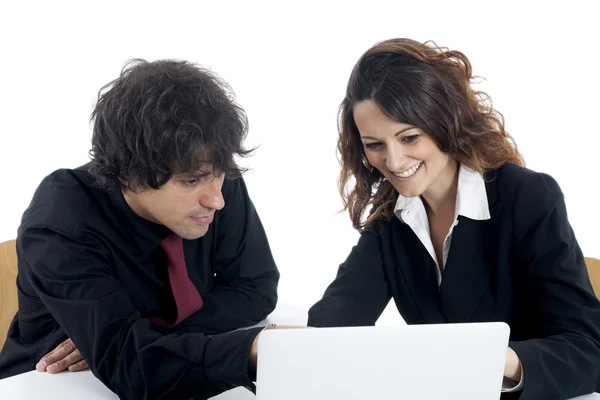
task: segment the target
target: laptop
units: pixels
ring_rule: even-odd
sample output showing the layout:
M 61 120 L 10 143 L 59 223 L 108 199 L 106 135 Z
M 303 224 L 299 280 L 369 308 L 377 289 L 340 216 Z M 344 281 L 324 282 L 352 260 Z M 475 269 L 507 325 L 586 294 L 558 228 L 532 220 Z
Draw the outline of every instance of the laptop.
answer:
M 267 330 L 259 335 L 256 392 L 256 400 L 312 400 L 419 399 L 436 400 L 447 399 L 476 400 L 499 399 L 501 390 L 510 329 L 507 324 L 500 322 L 484 323 L 444 324 L 366 327 L 318 328 Z

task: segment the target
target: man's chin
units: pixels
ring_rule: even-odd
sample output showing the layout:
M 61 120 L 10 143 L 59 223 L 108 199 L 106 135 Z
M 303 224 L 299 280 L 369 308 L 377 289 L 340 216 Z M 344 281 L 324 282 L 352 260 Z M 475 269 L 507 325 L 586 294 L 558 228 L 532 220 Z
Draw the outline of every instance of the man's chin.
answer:
M 180 229 L 176 231 L 174 229 L 173 232 L 174 232 L 182 238 L 186 240 L 195 240 L 205 236 L 208 231 L 209 226 L 205 226 L 207 227 L 199 227 L 201 228 L 196 227 L 193 229 Z

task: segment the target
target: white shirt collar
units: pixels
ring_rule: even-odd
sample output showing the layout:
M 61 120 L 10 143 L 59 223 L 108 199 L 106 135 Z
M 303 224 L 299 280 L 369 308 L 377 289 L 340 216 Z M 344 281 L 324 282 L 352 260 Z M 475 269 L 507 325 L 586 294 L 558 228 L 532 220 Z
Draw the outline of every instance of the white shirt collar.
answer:
M 459 169 L 457 195 L 455 213 L 455 220 L 458 215 L 466 217 L 473 220 L 485 220 L 490 219 L 489 207 L 485 185 L 482 175 L 462 164 Z M 420 196 L 412 197 L 405 197 L 399 194 L 394 210 L 396 217 L 407 224 L 418 223 L 425 225 L 428 229 L 428 224 L 424 205 Z

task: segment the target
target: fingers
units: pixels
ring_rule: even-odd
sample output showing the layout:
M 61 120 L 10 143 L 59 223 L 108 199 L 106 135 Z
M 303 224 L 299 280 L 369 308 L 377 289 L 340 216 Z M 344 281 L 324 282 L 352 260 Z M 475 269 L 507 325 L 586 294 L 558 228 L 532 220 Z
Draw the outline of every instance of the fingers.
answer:
M 60 372 L 65 370 L 71 366 L 78 363 L 83 360 L 83 358 L 77 349 L 71 353 L 61 360 L 55 362 L 47 367 L 46 371 L 50 373 L 55 373 Z
M 44 356 L 38 363 L 35 369 L 41 372 L 46 371 L 50 373 L 54 373 L 62 371 L 73 365 L 80 363 L 83 359 L 79 351 L 75 346 L 71 339 L 67 339 L 52 351 Z M 72 367 L 78 369 L 84 365 L 79 365 Z M 86 365 L 83 369 L 87 368 L 87 363 Z
M 71 372 L 81 371 L 89 368 L 85 360 L 82 360 L 68 367 L 68 370 Z
M 40 360 L 36 366 L 36 370 L 41 372 L 46 371 L 47 367 L 64 358 L 76 349 L 73 343 L 70 338 L 63 342 L 53 350 L 47 354 Z

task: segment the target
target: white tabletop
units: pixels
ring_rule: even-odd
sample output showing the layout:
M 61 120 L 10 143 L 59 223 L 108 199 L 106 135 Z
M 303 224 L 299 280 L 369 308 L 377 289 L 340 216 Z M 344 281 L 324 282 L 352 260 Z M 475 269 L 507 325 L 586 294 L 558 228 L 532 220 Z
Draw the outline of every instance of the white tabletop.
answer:
M 117 396 L 94 377 L 90 370 L 79 372 L 64 372 L 52 375 L 47 373 L 33 371 L 0 380 L 0 398 L 14 400 L 30 399 L 63 400 L 67 397 L 74 399 L 82 398 L 88 400 L 118 400 Z M 260 325 L 273 322 L 278 324 L 306 326 L 307 314 L 305 310 L 279 303 L 276 310 Z M 244 388 L 237 388 L 212 398 L 214 400 L 255 400 L 255 396 L 249 391 Z M 600 394 L 594 394 L 578 397 L 577 400 L 583 400 L 600 399 Z

